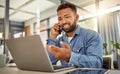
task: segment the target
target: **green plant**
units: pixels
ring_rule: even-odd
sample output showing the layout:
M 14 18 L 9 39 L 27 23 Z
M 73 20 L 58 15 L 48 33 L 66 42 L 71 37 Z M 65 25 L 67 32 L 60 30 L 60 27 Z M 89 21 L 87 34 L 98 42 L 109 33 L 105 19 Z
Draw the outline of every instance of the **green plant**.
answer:
M 110 41 L 110 42 L 113 46 L 114 47 L 118 50 L 120 50 L 120 43 L 114 42 L 115 41 Z M 116 51 L 114 50 L 113 50 L 114 52 Z
M 114 42 L 114 41 L 109 41 L 109 43 L 113 45 L 113 47 L 114 47 L 112 50 L 107 50 L 107 47 L 109 44 L 106 43 L 103 43 L 103 49 L 104 49 L 104 53 L 105 55 L 111 54 L 112 52 L 115 53 L 115 51 L 119 52 L 120 51 L 120 43 Z M 114 48 L 116 48 L 114 49 Z M 116 50 L 115 50 L 116 49 Z
M 103 48 L 105 52 L 103 53 L 106 55 L 108 55 L 107 47 L 107 43 L 103 43 Z
M 119 60 L 120 60 L 119 58 L 120 56 L 119 57 L 120 51 L 120 43 L 114 42 L 115 41 L 111 41 L 109 42 L 113 45 L 114 49 L 115 47 L 114 52 L 116 55 L 114 55 L 114 58 L 116 58 L 116 60 L 113 60 L 113 64 L 115 69 L 118 69 L 120 64 Z M 115 53 L 115 51 L 116 51 L 116 52 Z
M 113 51 L 112 50 L 108 50 L 107 46 L 110 44 L 104 43 L 103 43 L 104 55 L 110 55 Z

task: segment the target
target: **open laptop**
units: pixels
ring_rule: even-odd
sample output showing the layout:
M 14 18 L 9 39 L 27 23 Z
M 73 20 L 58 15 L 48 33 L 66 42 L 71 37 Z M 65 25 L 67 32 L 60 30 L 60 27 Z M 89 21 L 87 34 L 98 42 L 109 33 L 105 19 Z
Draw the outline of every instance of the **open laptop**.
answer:
M 23 37 L 19 38 L 15 38 L 6 40 L 6 44 L 12 56 L 14 61 L 19 69 L 26 70 L 42 71 L 54 72 L 62 70 L 64 70 L 69 69 L 74 67 L 69 67 L 60 69 L 56 69 L 56 71 L 53 66 L 47 53 L 47 50 L 45 49 L 41 39 L 39 35 L 33 35 L 31 36 Z

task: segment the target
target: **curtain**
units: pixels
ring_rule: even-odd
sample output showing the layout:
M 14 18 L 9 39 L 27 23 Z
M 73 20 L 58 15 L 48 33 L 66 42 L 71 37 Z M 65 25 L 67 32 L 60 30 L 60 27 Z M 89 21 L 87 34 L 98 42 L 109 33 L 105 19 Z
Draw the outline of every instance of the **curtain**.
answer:
M 111 50 L 115 49 L 110 43 L 110 41 L 112 41 L 120 43 L 120 11 L 114 11 L 116 12 L 109 13 L 98 17 L 98 31 L 101 35 L 103 40 L 103 43 L 107 43 L 107 51 L 110 53 Z M 115 51 L 116 53 L 118 52 L 116 51 Z

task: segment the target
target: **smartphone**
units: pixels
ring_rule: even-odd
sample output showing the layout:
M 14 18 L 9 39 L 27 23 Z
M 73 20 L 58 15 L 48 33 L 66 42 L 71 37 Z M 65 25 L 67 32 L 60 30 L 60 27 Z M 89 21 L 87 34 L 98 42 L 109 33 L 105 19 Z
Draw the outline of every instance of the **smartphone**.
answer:
M 62 27 L 60 25 L 58 29 L 59 34 L 61 34 L 62 31 Z

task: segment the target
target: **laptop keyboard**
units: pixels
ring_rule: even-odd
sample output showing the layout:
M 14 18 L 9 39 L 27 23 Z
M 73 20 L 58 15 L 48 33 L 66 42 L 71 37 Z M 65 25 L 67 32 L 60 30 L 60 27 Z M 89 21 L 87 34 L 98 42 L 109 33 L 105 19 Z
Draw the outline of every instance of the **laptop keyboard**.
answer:
M 54 66 L 56 65 L 53 66 L 54 70 L 65 68 L 68 68 L 68 66 Z

